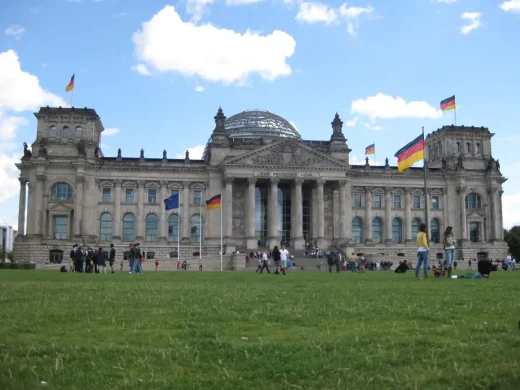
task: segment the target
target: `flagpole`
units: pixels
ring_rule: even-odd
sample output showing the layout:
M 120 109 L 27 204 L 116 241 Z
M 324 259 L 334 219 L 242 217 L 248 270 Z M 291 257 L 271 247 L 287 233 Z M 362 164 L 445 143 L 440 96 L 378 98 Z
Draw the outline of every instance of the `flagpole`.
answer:
M 375 141 L 374 144 L 374 167 L 376 164 L 376 156 Z
M 201 260 L 202 246 L 202 221 L 201 208 L 202 198 L 199 203 L 199 261 Z
M 180 262 L 180 227 L 181 223 L 180 214 L 181 214 L 180 212 L 181 210 L 179 206 L 178 223 L 178 237 L 177 241 L 178 247 L 178 253 L 177 259 L 178 257 L 178 262 Z
M 220 214 L 221 212 L 220 221 L 220 236 L 221 234 L 220 241 L 220 257 L 221 269 L 221 273 L 223 270 L 223 236 L 222 232 L 223 226 L 223 219 L 222 214 L 223 216 L 223 197 L 221 194 L 221 203 Z
M 424 192 L 425 206 L 424 204 L 425 210 L 425 216 L 426 232 L 428 233 L 430 229 L 429 228 L 429 208 L 427 182 L 427 163 L 424 148 L 423 150 L 424 157 L 423 159 L 423 163 L 424 185 Z M 422 128 L 423 141 L 425 144 L 425 139 L 424 126 Z
M 455 121 L 454 125 L 456 126 L 457 125 L 456 112 L 456 100 L 455 100 L 454 113 L 454 123 Z M 455 98 L 455 96 L 454 94 L 454 100 Z
M 72 88 L 71 93 L 71 109 L 73 106 L 73 96 L 74 88 Z

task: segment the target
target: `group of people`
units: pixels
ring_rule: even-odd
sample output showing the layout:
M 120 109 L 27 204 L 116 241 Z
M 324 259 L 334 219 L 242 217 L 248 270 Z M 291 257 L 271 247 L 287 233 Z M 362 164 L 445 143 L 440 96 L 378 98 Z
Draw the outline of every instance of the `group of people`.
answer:
M 70 268 L 72 272 L 89 273 L 105 273 L 106 275 L 107 269 L 106 265 L 107 259 L 111 269 L 111 273 L 115 273 L 114 266 L 116 252 L 113 244 L 111 244 L 109 252 L 103 251 L 102 247 L 93 248 L 88 246 L 86 250 L 80 245 L 75 243 L 70 253 Z M 63 267 L 62 267 L 62 272 L 67 270 Z
M 275 269 L 274 274 L 278 275 L 281 273 L 286 276 L 286 271 L 290 263 L 290 254 L 283 243 L 280 250 L 276 245 L 271 253 L 272 258 L 274 262 Z M 266 269 L 267 273 L 271 273 L 269 269 L 269 260 L 267 252 L 262 252 L 262 257 L 258 259 L 258 264 L 256 272 L 263 273 L 263 270 Z

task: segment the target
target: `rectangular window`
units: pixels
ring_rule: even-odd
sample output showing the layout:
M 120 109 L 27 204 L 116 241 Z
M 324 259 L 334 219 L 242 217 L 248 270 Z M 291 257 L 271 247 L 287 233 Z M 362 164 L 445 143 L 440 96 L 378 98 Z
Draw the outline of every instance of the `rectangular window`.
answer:
M 55 216 L 53 217 L 54 223 L 54 238 L 57 239 L 67 239 L 67 216 Z
M 103 202 L 106 203 L 110 203 L 111 201 L 111 189 L 109 188 L 103 188 Z
M 401 195 L 395 195 L 393 196 L 394 208 L 399 209 L 401 208 Z
M 469 226 L 470 234 L 470 241 L 473 242 L 480 242 L 480 223 L 476 222 L 470 222 Z
M 438 209 L 440 208 L 439 203 L 439 196 L 432 196 L 432 208 L 434 209 Z
M 148 189 L 148 203 L 151 204 L 156 204 L 156 189 Z
M 126 189 L 125 196 L 125 202 L 128 203 L 133 203 L 134 201 L 134 189 Z
M 373 208 L 382 208 L 382 195 L 379 195 L 375 194 L 373 200 Z
M 418 195 L 414 195 L 413 198 L 413 208 L 418 209 L 422 208 L 421 207 L 421 197 Z
M 178 194 L 179 194 L 179 190 L 172 189 L 170 195 L 172 196 Z M 179 199 L 180 201 L 180 198 Z
M 194 190 L 193 193 L 193 201 L 194 205 L 200 205 L 202 201 L 202 190 Z
M 361 208 L 362 206 L 362 201 L 361 194 L 354 194 L 353 201 L 353 207 L 356 208 Z

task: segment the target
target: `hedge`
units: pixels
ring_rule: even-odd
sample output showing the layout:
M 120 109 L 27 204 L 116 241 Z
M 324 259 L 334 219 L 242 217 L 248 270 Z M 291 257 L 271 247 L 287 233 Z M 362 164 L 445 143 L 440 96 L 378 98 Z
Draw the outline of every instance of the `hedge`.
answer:
M 32 263 L 0 263 L 0 269 L 17 269 L 32 270 L 36 269 L 36 264 Z

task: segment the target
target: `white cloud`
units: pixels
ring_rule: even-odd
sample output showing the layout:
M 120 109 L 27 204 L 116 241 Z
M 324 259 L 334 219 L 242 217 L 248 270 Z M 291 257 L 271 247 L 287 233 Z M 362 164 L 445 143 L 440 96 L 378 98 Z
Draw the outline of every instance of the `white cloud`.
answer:
M 365 7 L 349 7 L 347 3 L 342 4 L 339 8 L 334 8 L 322 3 L 316 2 L 299 2 L 299 9 L 295 19 L 309 23 L 323 23 L 327 25 L 338 22 L 345 21 L 347 25 L 347 32 L 352 36 L 356 36 L 356 28 L 359 18 L 363 15 L 369 15 L 373 13 L 374 9 L 370 4 Z
M 103 136 L 112 136 L 119 133 L 120 131 L 120 129 L 116 128 L 106 128 L 102 133 Z
M 138 64 L 138 65 L 132 67 L 131 69 L 141 74 L 142 75 L 148 76 L 152 74 L 151 73 L 146 66 L 147 65 L 142 64 Z
M 511 12 L 520 14 L 520 0 L 507 0 L 509 1 L 504 1 L 500 6 L 501 9 L 506 12 Z
M 434 0 L 434 2 L 449 4 L 454 3 L 458 0 Z
M 303 2 L 299 4 L 299 9 L 295 19 L 309 23 L 321 23 L 330 24 L 338 20 L 338 15 L 336 9 L 330 8 L 325 4 L 309 2 Z
M 259 3 L 264 1 L 266 0 L 226 0 L 226 4 L 231 6 L 246 5 Z
M 196 86 L 195 89 L 196 92 L 204 92 L 205 88 L 204 90 L 204 87 L 200 86 Z
M 186 149 L 188 150 L 190 159 L 196 160 L 197 159 L 202 159 L 203 153 L 205 149 L 205 145 L 196 145 L 196 146 Z M 174 158 L 182 159 L 180 158 L 184 159 L 185 157 L 185 152 L 181 152 L 183 153 L 177 153 Z
M 5 143 L 15 138 L 16 130 L 20 127 L 28 125 L 28 121 L 25 118 L 16 116 L 9 116 L 2 112 L 0 108 L 0 137 L 1 145 L 2 149 L 6 149 Z
M 356 116 L 355 118 L 346 122 L 345 125 L 347 127 L 352 127 L 356 126 L 358 119 Z
M 15 37 L 16 39 L 20 39 L 24 32 L 25 32 L 25 28 L 21 26 L 17 25 L 12 25 L 8 27 L 7 27 L 4 34 Z
M 183 22 L 173 6 L 166 6 L 147 22 L 143 23 L 142 29 L 133 35 L 133 39 L 136 51 L 136 55 L 140 61 L 160 72 L 165 72 L 169 71 L 178 72 L 185 76 L 198 76 L 205 80 L 216 82 L 244 84 L 251 74 L 257 74 L 265 80 L 272 81 L 279 77 L 290 75 L 292 71 L 286 60 L 293 55 L 296 43 L 292 36 L 282 31 L 276 30 L 265 36 L 248 31 L 242 34 L 231 30 L 216 27 L 211 24 L 198 25 Z
M 187 0 L 186 7 L 186 13 L 191 15 L 191 21 L 197 23 L 205 14 L 209 13 L 209 6 L 213 4 L 215 0 Z
M 442 111 L 433 107 L 425 101 L 413 101 L 407 102 L 401 97 L 395 97 L 379 93 L 374 96 L 367 97 L 366 99 L 358 99 L 353 101 L 351 105 L 351 112 L 354 113 L 368 116 L 373 121 L 377 118 L 389 119 L 398 118 L 423 118 L 436 119 L 442 117 Z
M 19 154 L 11 155 L 11 156 L 1 153 L 0 154 L 0 203 L 5 201 L 10 198 L 18 194 L 19 190 L 19 183 L 18 179 L 19 173 L 18 169 L 14 164 L 20 162 L 21 155 Z
M 504 227 L 505 228 L 509 229 L 514 226 L 520 226 L 520 207 L 517 206 L 520 205 L 520 192 L 518 193 L 508 194 L 504 194 L 502 197 L 503 219 Z
M 368 156 L 364 156 L 364 157 L 360 159 L 355 155 L 350 155 L 349 160 L 350 165 L 365 165 L 366 163 L 366 157 L 370 158 L 369 159 L 369 165 L 374 166 L 382 166 L 383 164 L 377 160 L 375 162 L 374 160 L 374 156 L 372 155 Z
M 378 125 L 373 125 L 369 123 L 364 123 L 364 127 L 365 127 L 370 130 L 377 131 L 379 131 L 383 130 L 383 127 Z
M 465 20 L 470 24 L 467 24 L 461 27 L 461 33 L 465 35 L 469 34 L 471 31 L 475 30 L 480 27 L 481 27 L 482 23 L 481 22 L 481 18 L 482 14 L 478 12 L 466 12 L 461 15 L 461 19 Z

